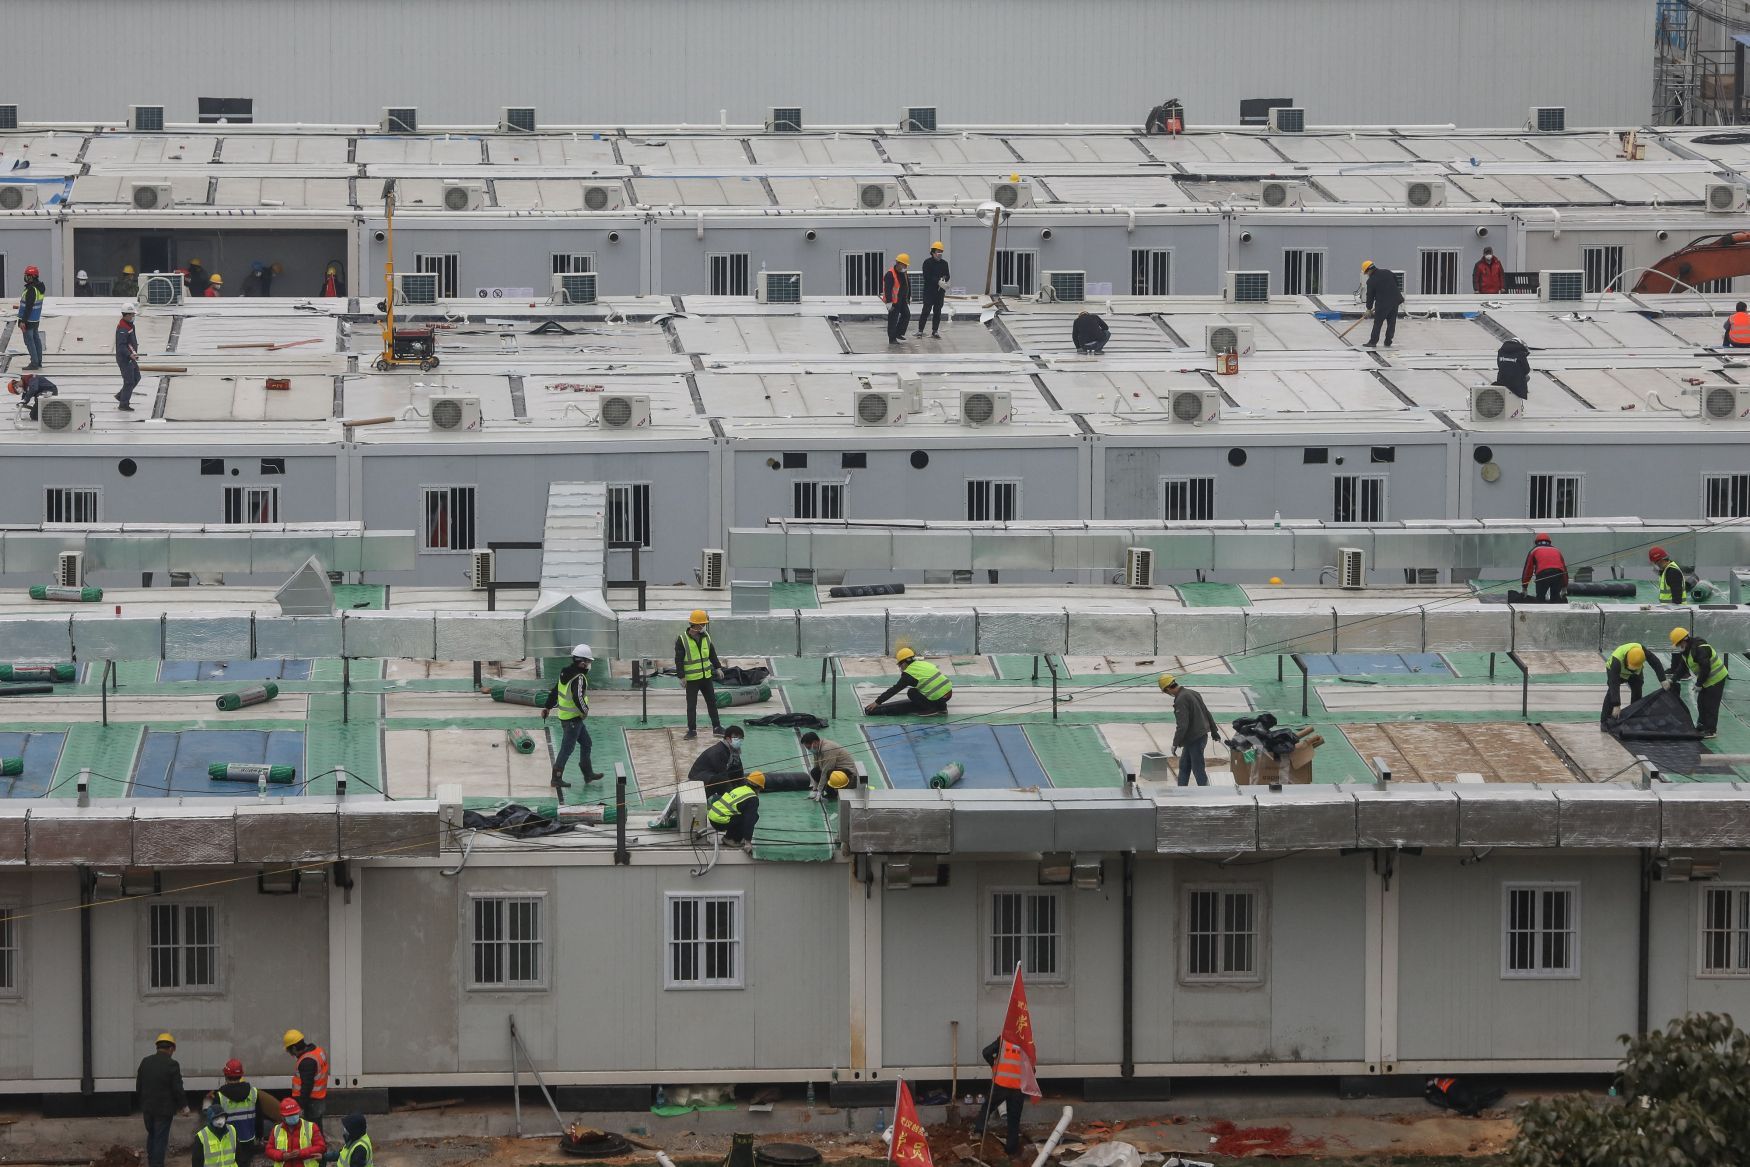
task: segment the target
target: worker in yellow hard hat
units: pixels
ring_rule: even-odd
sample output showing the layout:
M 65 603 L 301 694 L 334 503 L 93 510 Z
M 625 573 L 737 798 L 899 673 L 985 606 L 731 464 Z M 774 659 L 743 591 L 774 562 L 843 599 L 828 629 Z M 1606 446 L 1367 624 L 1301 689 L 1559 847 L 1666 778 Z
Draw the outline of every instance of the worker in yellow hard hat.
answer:
M 303 1117 L 320 1129 L 324 1117 L 329 1083 L 329 1062 L 325 1049 L 308 1040 L 302 1032 L 294 1028 L 286 1030 L 281 1042 L 296 1064 L 289 1096 L 301 1109 Z
M 906 338 L 906 332 L 910 317 L 911 288 L 908 274 L 910 255 L 902 252 L 896 255 L 894 265 L 883 274 L 882 291 L 882 301 L 888 305 L 888 335 L 890 344 L 902 343 Z
M 675 674 L 684 682 L 687 705 L 687 739 L 696 738 L 696 713 L 699 697 L 703 695 L 714 735 L 720 736 L 724 733 L 718 712 L 714 682 L 722 677 L 723 669 L 707 630 L 709 616 L 703 609 L 691 612 L 688 626 L 675 642 Z
M 189 295 L 195 297 L 205 296 L 210 277 L 199 258 L 191 258 L 184 269 L 185 277 L 185 285 Z
M 1370 259 L 1363 263 L 1366 309 L 1374 321 L 1367 347 L 1379 347 L 1381 328 L 1384 327 L 1384 347 L 1391 347 L 1394 339 L 1398 313 L 1404 300 L 1395 272 L 1375 265 Z
M 1171 751 L 1179 755 L 1177 785 L 1186 786 L 1193 777 L 1198 786 L 1208 786 L 1208 779 L 1205 761 L 1205 751 L 1209 740 L 1222 740 L 1217 726 L 1201 694 L 1181 684 L 1175 675 L 1163 671 L 1157 678 L 1158 689 L 1172 699 L 1175 728 Z
M 202 295 L 207 298 L 217 298 L 222 294 L 223 280 L 221 273 L 212 273 L 208 278 L 208 284 Z
M 752 854 L 752 840 L 759 813 L 759 795 L 767 783 L 762 771 L 752 771 L 742 782 L 718 796 L 710 805 L 707 812 L 708 821 L 722 833 L 724 842 L 741 847 L 748 854 Z
M 919 658 L 911 648 L 905 647 L 896 651 L 895 658 L 899 668 L 899 679 L 865 708 L 866 715 L 937 715 L 945 713 L 953 688 L 949 678 L 934 665 Z M 894 699 L 902 689 L 907 690 L 904 698 Z
M 950 280 L 950 268 L 944 257 L 945 248 L 941 240 L 931 243 L 930 254 L 921 267 L 922 299 L 923 306 L 919 318 L 917 336 L 920 340 L 924 336 L 926 324 L 931 324 L 931 338 L 939 338 L 942 310 Z
M 1630 642 L 1621 645 L 1610 654 L 1607 665 L 1607 679 L 1608 687 L 1601 713 L 1601 731 L 1606 730 L 1622 711 L 1621 688 L 1625 682 L 1628 686 L 1631 704 L 1640 700 L 1643 692 L 1643 669 L 1650 664 L 1662 684 L 1666 678 L 1665 669 L 1654 654 L 1648 652 L 1642 643 Z
M 1668 689 L 1684 679 L 1693 679 L 1696 689 L 1697 729 L 1705 739 L 1717 737 L 1719 715 L 1726 683 L 1729 678 L 1725 654 L 1718 651 L 1705 640 L 1684 627 L 1671 629 L 1669 638 L 1674 650 L 1671 660 L 1671 676 L 1662 683 Z
M 188 1113 L 187 1096 L 179 1064 L 174 1057 L 176 1042 L 171 1033 L 161 1032 L 154 1041 L 155 1050 L 139 1063 L 136 1074 L 136 1091 L 146 1130 L 146 1167 L 164 1167 L 172 1121 L 177 1115 Z
M 137 295 L 138 285 L 137 271 L 133 264 L 125 264 L 122 268 L 120 274 L 112 282 L 110 294 L 117 297 L 132 298 Z

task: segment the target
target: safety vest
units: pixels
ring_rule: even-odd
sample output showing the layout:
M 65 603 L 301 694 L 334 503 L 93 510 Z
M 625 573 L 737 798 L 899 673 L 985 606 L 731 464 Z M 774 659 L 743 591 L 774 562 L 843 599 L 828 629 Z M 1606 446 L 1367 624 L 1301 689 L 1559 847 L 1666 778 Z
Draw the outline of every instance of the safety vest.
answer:
M 370 1136 L 366 1134 L 354 1140 L 345 1144 L 340 1156 L 340 1167 L 374 1167 L 374 1149 Z M 353 1164 L 352 1152 L 360 1146 L 365 1150 L 365 1159 L 362 1165 Z
M 1641 646 L 1632 642 L 1620 646 L 1612 653 L 1609 659 L 1610 663 L 1615 665 L 1619 676 L 1639 675 L 1645 664 L 1644 660 L 1641 668 L 1631 668 L 1627 661 L 1630 650 Z
M 1436 1087 L 1442 1094 L 1448 1093 L 1457 1080 L 1453 1077 L 1448 1077 L 1444 1078 L 1438 1078 L 1433 1080 Z
M 1004 1041 L 997 1061 L 993 1069 L 993 1086 L 1019 1089 L 1023 1081 L 1022 1049 L 1012 1043 Z
M 1679 580 L 1683 580 L 1683 569 L 1674 561 L 1667 561 L 1666 565 L 1660 570 L 1658 599 L 1662 603 L 1674 603 L 1674 594 L 1669 582 L 1670 578 L 1669 573 L 1675 570 Z
M 256 1137 L 256 1124 L 258 1109 L 258 1090 L 251 1085 L 245 1100 L 233 1101 L 221 1091 L 216 1094 L 216 1098 L 239 1142 L 253 1142 Z
M 1750 346 L 1750 312 L 1733 312 L 1728 321 L 1728 340 L 1731 345 L 1738 346 Z
M 709 635 L 705 634 L 695 638 L 689 633 L 683 633 L 684 663 L 682 680 L 694 682 L 706 680 L 711 676 L 711 663 L 712 648 Z
M 208 1126 L 203 1126 L 195 1132 L 202 1149 L 203 1167 L 235 1167 L 238 1138 L 236 1130 L 229 1127 L 221 1134 L 215 1132 Z
M 313 1046 L 298 1055 L 298 1065 L 307 1057 L 316 1061 L 316 1074 L 309 1098 L 313 1100 L 325 1100 L 328 1090 L 329 1063 L 325 1052 L 320 1046 Z M 301 1097 L 301 1078 L 295 1069 L 291 1093 L 291 1097 Z
M 913 658 L 902 667 L 902 672 L 910 679 L 921 697 L 933 701 L 942 700 L 952 693 L 952 685 L 948 678 L 935 665 Z
M 282 1152 L 298 1152 L 310 1147 L 314 1139 L 316 1131 L 314 1124 L 301 1117 L 298 1122 L 297 1137 L 294 1141 L 283 1123 L 276 1127 L 273 1137 L 273 1146 Z M 282 1167 L 322 1167 L 322 1156 L 318 1153 L 307 1157 L 288 1159 L 282 1158 Z
M 1696 648 L 1700 645 L 1694 645 L 1685 655 L 1686 662 L 1698 688 L 1709 688 L 1723 683 L 1729 675 L 1724 655 L 1717 650 L 1712 650 L 1712 664 L 1705 679 L 1702 678 L 1699 666 L 1695 655 Z
M 558 716 L 561 721 L 575 720 L 582 716 L 582 709 L 589 705 L 587 676 L 581 672 L 568 683 L 562 679 L 556 686 Z M 577 695 L 573 693 L 574 686 L 577 690 Z M 581 695 L 581 708 L 578 700 Z
M 716 799 L 709 809 L 708 818 L 711 823 L 719 827 L 727 825 L 735 815 L 741 804 L 751 798 L 757 797 L 757 792 L 752 786 L 744 784 L 736 787 Z

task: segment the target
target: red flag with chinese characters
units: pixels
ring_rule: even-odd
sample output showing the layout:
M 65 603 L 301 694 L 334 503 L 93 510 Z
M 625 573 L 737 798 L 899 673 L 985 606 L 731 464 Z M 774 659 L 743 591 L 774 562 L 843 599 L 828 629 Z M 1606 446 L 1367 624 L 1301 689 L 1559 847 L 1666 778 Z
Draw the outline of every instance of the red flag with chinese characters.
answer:
M 1037 1098 L 1042 1093 L 1036 1079 L 1035 1069 L 1037 1054 L 1033 1028 L 1022 975 L 1021 966 L 1017 964 L 1001 1035 L 1003 1040 L 1018 1047 L 1022 1054 L 1022 1090 L 1027 1096 Z
M 919 1120 L 910 1089 L 903 1079 L 898 1079 L 895 1115 L 888 1159 L 900 1167 L 934 1167 L 925 1129 Z

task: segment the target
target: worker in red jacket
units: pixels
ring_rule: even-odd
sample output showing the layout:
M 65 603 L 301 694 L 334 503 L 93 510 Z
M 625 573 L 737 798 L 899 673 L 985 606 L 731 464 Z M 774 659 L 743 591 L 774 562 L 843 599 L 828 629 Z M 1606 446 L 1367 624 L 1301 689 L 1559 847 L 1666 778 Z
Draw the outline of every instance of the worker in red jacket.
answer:
M 1503 266 L 1494 253 L 1492 247 L 1486 246 L 1483 250 L 1482 256 L 1473 267 L 1472 280 L 1474 293 L 1490 295 L 1503 293 L 1505 285 L 1505 275 Z
M 1536 534 L 1534 546 L 1527 556 L 1522 570 L 1521 585 L 1524 589 L 1535 583 L 1537 603 L 1565 603 L 1567 599 L 1568 575 L 1565 559 L 1559 549 L 1555 548 L 1548 533 Z

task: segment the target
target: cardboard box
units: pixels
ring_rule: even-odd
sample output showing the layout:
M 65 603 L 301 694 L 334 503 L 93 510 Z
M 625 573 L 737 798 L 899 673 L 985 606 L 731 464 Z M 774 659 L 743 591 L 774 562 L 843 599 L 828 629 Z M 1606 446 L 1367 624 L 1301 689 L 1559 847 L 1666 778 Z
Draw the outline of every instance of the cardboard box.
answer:
M 1307 784 L 1313 780 L 1313 756 L 1323 739 L 1308 732 L 1287 760 L 1288 768 L 1286 777 L 1281 776 L 1281 768 L 1276 759 L 1260 754 L 1253 763 L 1248 764 L 1242 752 L 1229 748 L 1229 760 L 1236 785 Z

